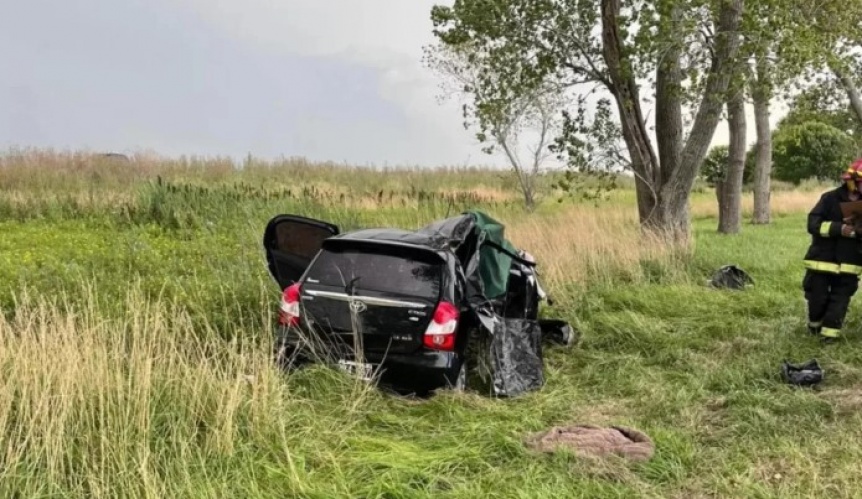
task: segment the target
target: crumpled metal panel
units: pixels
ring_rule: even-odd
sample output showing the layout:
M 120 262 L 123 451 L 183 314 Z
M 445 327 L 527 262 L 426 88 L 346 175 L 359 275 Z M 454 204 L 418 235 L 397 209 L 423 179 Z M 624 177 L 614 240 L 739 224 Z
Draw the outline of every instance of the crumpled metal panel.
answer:
M 491 342 L 492 386 L 496 396 L 511 397 L 539 389 L 544 385 L 543 360 L 541 342 L 541 329 L 537 320 L 517 319 L 496 317 Z
M 460 215 L 458 216 L 436 221 L 421 228 L 416 231 L 418 234 L 422 234 L 428 237 L 430 241 L 434 241 L 435 245 L 440 249 L 446 248 L 456 250 L 471 234 L 475 227 L 475 221 L 473 217 L 469 215 Z

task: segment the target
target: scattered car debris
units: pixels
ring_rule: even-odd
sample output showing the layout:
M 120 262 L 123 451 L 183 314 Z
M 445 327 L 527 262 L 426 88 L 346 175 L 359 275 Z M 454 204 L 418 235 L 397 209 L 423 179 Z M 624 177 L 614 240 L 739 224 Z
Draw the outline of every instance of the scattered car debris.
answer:
M 800 365 L 794 365 L 785 360 L 782 365 L 782 377 L 788 383 L 793 385 L 806 387 L 817 385 L 823 381 L 824 377 L 824 372 L 816 359 L 812 359 L 805 363 Z
M 544 384 L 543 361 L 541 339 L 541 330 L 537 321 L 527 319 L 503 318 L 496 321 L 491 342 L 491 355 L 493 362 L 493 385 L 494 393 L 500 396 L 512 396 L 538 389 Z
M 344 233 L 334 224 L 295 215 L 280 215 L 268 221 L 263 240 L 269 270 L 283 291 L 276 335 L 276 356 L 281 364 L 323 360 L 353 371 L 367 381 L 371 372 L 380 373 L 376 380 L 398 391 L 422 393 L 442 388 L 465 389 L 471 372 L 493 387 L 493 395 L 509 397 L 540 388 L 544 382 L 541 342 L 545 333 L 551 343 L 572 346 L 578 338 L 564 321 L 538 319 L 540 301 L 551 301 L 541 286 L 535 260 L 528 252 L 516 249 L 505 237 L 505 226 L 481 211 L 471 211 L 433 223 L 414 231 L 387 228 L 358 230 Z M 479 363 L 490 367 L 490 374 L 477 367 Z
M 725 265 L 718 269 L 714 274 L 707 282 L 707 285 L 713 288 L 720 289 L 741 290 L 754 285 L 754 280 L 750 275 L 736 265 Z
M 550 319 L 540 319 L 538 322 L 541 329 L 542 340 L 547 343 L 571 347 L 578 343 L 580 337 L 579 333 L 574 330 L 568 322 L 560 320 Z
M 629 428 L 619 426 L 603 427 L 588 425 L 576 425 L 564 427 L 555 427 L 547 431 L 534 434 L 527 438 L 526 445 L 533 450 L 545 453 L 552 453 L 562 449 L 570 450 L 581 456 L 602 458 L 610 456 L 617 456 L 634 461 L 646 461 L 652 458 L 655 448 L 653 441 L 643 432 Z

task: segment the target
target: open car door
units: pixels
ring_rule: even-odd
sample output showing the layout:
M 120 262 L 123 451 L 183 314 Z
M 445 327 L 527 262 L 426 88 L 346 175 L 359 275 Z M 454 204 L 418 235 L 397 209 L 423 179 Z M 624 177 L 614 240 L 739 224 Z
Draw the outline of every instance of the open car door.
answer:
M 295 215 L 279 215 L 269 221 L 264 232 L 263 244 L 266 254 L 269 271 L 273 277 L 283 289 L 298 281 L 320 249 L 325 240 L 340 233 L 336 225 L 321 221 Z

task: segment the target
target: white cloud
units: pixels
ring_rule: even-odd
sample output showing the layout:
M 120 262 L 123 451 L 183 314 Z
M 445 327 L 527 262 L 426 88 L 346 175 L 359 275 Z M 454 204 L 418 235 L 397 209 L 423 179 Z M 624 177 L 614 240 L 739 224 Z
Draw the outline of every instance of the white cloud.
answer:
M 336 59 L 376 70 L 379 78 L 379 94 L 382 100 L 394 103 L 402 112 L 411 126 L 403 132 L 416 150 L 416 163 L 462 163 L 468 161 L 482 163 L 490 162 L 475 143 L 471 134 L 463 129 L 460 108 L 454 103 L 440 105 L 437 101 L 438 79 L 421 65 L 422 48 L 433 41 L 430 12 L 435 0 L 365 0 L 355 1 L 333 0 L 185 0 L 201 17 L 239 40 L 269 50 L 298 55 Z M 431 157 L 420 157 L 424 153 Z
M 292 52 L 299 55 L 324 56 L 346 53 L 392 52 L 416 56 L 420 55 L 422 45 L 431 41 L 430 9 L 437 2 L 426 0 L 184 0 L 206 18 L 241 38 Z

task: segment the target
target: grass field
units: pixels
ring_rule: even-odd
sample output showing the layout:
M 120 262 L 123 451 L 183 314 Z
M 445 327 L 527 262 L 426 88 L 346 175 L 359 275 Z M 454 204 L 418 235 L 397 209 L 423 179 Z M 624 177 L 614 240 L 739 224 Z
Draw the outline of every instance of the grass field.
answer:
M 131 164 L 103 162 L 83 154 L 25 151 L 0 158 L 0 416 L 0 497 L 854 497 L 862 484 L 862 343 L 859 305 L 854 303 L 844 341 L 824 349 L 804 332 L 801 258 L 808 242 L 803 219 L 823 185 L 773 193 L 776 222 L 732 237 L 716 235 L 714 193 L 704 190 L 694 195 L 695 245 L 690 252 L 639 239 L 631 190 L 621 189 L 600 205 L 548 197 L 534 215 L 522 212 L 513 184 L 496 173 L 476 169 L 378 172 L 290 160 L 277 164 L 248 163 L 241 172 L 222 160 L 137 158 Z M 470 207 L 479 207 L 506 223 L 511 240 L 536 255 L 557 305 L 542 313 L 567 319 L 584 334 L 574 350 L 549 349 L 546 360 L 547 385 L 542 391 L 511 400 L 493 400 L 478 394 L 442 394 L 425 401 L 388 396 L 323 367 L 285 377 L 269 364 L 270 328 L 279 291 L 266 272 L 259 240 L 268 217 L 289 212 L 325 218 L 348 228 L 383 224 L 411 228 Z M 655 458 L 644 464 L 531 454 L 521 441 L 531 432 L 566 423 L 627 424 L 648 433 L 658 445 Z M 804 361 L 814 356 L 824 365 L 828 376 L 821 391 L 791 389 L 779 379 L 782 360 Z M 726 263 L 736 263 L 754 275 L 757 287 L 742 293 L 711 291 L 703 285 L 713 270 Z

